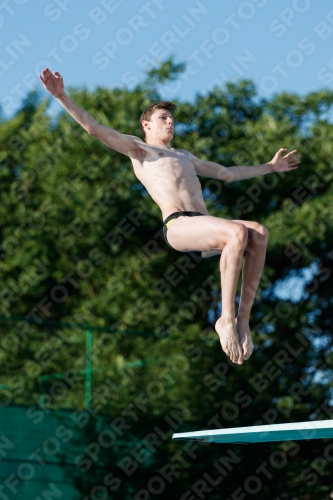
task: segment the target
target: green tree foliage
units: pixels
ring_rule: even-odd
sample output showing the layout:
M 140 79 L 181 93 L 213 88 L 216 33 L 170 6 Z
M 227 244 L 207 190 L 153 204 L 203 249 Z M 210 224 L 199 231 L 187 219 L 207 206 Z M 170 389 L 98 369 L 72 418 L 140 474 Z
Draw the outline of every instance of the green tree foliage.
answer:
M 201 260 L 175 253 L 163 242 L 160 211 L 135 177 L 129 160 L 92 138 L 66 114 L 51 115 L 47 102 L 31 94 L 15 117 L 0 123 L 1 237 L 1 315 L 29 318 L 30 323 L 2 321 L 0 356 L 4 403 L 37 404 L 42 389 L 49 407 L 84 407 L 85 325 L 95 325 L 93 352 L 93 408 L 82 430 L 82 439 L 74 446 L 70 442 L 68 456 L 90 459 L 83 447 L 98 441 L 102 429 L 111 429 L 116 441 L 101 448 L 86 470 L 80 461 L 69 470 L 83 496 L 88 494 L 96 484 L 103 484 L 108 473 L 121 480 L 121 485 L 109 484 L 110 498 L 132 498 L 139 489 L 150 490 L 150 498 L 179 498 L 189 490 L 187 498 L 229 498 L 252 494 L 258 487 L 257 498 L 326 499 L 332 489 L 330 471 L 333 454 L 328 441 L 262 444 L 247 447 L 210 445 L 191 452 L 171 440 L 170 431 L 174 431 L 332 418 L 332 266 L 333 252 L 332 181 L 333 129 L 331 124 L 333 92 L 323 91 L 305 96 L 281 94 L 268 101 L 260 99 L 252 82 L 243 81 L 178 104 L 175 146 L 185 148 L 202 158 L 228 165 L 246 165 L 267 162 L 280 147 L 297 148 L 303 156 L 300 168 L 287 174 L 267 176 L 227 185 L 211 179 L 200 179 L 210 214 L 226 218 L 258 220 L 271 231 L 267 262 L 252 316 L 253 335 L 256 347 L 251 359 L 238 368 L 225 360 L 213 327 L 220 310 L 220 284 L 217 259 Z M 71 89 L 71 97 L 100 122 L 127 134 L 140 135 L 139 116 L 148 103 L 159 98 L 158 87 L 183 69 L 169 61 L 150 73 L 146 83 L 133 90 L 99 88 L 94 91 Z M 157 426 L 166 437 L 157 439 L 158 443 L 144 448 L 141 439 L 157 432 Z M 58 387 L 51 379 L 41 387 L 41 376 L 58 373 L 65 375 Z M 167 479 L 165 464 L 173 464 L 178 476 Z M 133 460 L 133 473 L 126 472 L 126 456 Z M 51 324 L 60 321 L 70 326 L 61 328 Z M 158 484 L 166 484 L 157 496 Z M 232 461 L 224 466 L 226 456 Z

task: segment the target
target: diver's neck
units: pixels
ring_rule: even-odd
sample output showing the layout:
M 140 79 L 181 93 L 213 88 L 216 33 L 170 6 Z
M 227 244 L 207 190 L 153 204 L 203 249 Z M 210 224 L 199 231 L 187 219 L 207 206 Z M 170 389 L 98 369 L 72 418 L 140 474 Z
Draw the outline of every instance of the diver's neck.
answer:
M 153 146 L 160 147 L 164 149 L 172 149 L 171 144 L 170 142 L 166 141 L 150 139 L 148 141 L 147 139 L 147 144 Z

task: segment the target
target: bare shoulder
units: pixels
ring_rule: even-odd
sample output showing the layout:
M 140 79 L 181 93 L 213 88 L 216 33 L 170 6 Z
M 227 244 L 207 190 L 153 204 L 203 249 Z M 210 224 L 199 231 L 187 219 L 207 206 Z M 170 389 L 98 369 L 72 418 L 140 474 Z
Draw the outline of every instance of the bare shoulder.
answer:
M 136 147 L 140 147 L 139 148 L 145 145 L 144 141 L 140 138 L 136 136 L 126 134 L 122 134 L 123 137 L 129 141 L 129 143 Z
M 136 136 L 127 134 L 122 134 L 123 136 L 127 138 L 136 141 L 134 142 L 139 142 L 145 144 L 143 140 L 140 138 Z
M 138 160 L 142 162 L 147 154 L 146 147 L 145 149 L 146 144 L 142 139 L 136 136 L 125 134 L 123 134 L 123 137 L 129 142 L 129 146 L 127 154 L 132 160 Z
M 177 148 L 176 151 L 183 153 L 187 156 L 192 159 L 197 159 L 197 157 L 195 155 L 188 151 L 182 148 Z
M 144 142 L 139 138 L 135 136 L 123 134 L 107 126 L 102 125 L 97 123 L 92 129 L 91 134 L 100 140 L 110 148 L 125 155 L 130 157 L 137 156 L 137 154 L 141 149 L 141 145 Z

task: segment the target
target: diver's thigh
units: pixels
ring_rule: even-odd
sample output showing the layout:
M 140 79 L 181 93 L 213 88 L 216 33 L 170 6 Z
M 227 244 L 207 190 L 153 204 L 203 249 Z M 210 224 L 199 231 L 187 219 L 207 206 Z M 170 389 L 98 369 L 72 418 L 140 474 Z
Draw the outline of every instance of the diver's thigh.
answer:
M 179 251 L 217 251 L 222 250 L 232 236 L 236 225 L 240 225 L 238 221 L 236 222 L 207 215 L 201 216 L 189 217 L 183 216 L 176 219 L 169 227 L 167 234 L 168 241 L 172 247 Z

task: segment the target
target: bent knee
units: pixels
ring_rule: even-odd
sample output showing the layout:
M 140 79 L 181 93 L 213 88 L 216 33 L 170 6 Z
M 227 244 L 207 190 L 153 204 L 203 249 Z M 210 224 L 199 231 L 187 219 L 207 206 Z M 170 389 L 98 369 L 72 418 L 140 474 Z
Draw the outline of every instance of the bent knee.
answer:
M 238 223 L 234 223 L 234 226 L 232 230 L 232 239 L 242 246 L 246 247 L 248 240 L 248 230 L 246 226 L 242 224 Z
M 268 228 L 258 223 L 254 229 L 255 229 L 253 233 L 253 238 L 255 243 L 263 245 L 263 244 L 267 244 L 268 240 L 269 233 Z
M 258 231 L 259 233 L 265 241 L 266 243 L 268 240 L 269 232 L 267 228 L 268 227 L 262 226 L 264 225 L 259 225 Z

